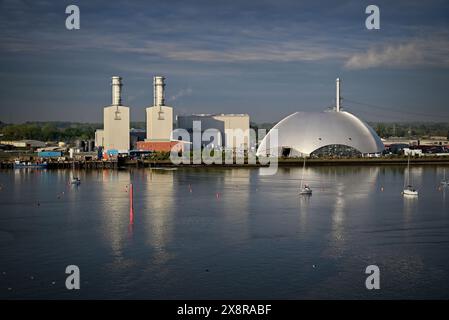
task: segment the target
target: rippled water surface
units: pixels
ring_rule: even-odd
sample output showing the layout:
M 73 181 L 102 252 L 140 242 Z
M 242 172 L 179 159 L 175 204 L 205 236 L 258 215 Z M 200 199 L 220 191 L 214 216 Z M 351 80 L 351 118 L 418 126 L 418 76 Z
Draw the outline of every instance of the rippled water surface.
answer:
M 449 190 L 438 185 L 443 177 L 443 167 L 429 166 L 412 168 L 412 180 L 421 192 L 418 199 L 404 199 L 401 194 L 404 178 L 404 167 L 385 166 L 381 167 L 313 167 L 306 169 L 306 179 L 313 189 L 312 197 L 298 196 L 301 168 L 281 168 L 276 175 L 264 175 L 264 169 L 183 169 L 168 171 L 143 169 L 112 171 L 29 170 L 0 171 L 0 298 L 204 298 L 208 299 L 247 298 L 287 299 L 314 298 L 449 298 Z M 79 266 L 81 273 L 81 290 L 69 292 L 65 287 L 65 267 L 72 264 Z M 379 266 L 381 273 L 381 290 L 369 292 L 365 287 L 365 268 L 372 264 Z M 130 224 L 128 183 L 134 184 L 134 223 Z M 68 184 L 73 173 L 83 181 L 78 187 Z

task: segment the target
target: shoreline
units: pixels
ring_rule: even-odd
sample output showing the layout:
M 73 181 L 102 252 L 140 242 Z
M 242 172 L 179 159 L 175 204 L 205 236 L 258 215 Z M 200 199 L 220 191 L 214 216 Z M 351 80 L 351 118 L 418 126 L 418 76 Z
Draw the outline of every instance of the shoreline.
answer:
M 269 165 L 263 165 L 259 163 L 253 164 L 235 164 L 237 163 L 229 164 L 174 164 L 169 160 L 120 160 L 118 161 L 79 161 L 49 162 L 46 169 L 114 169 L 114 170 L 126 168 L 153 168 L 157 167 L 168 168 L 253 168 L 269 167 Z M 307 159 L 307 167 L 322 166 L 379 166 L 406 165 L 408 159 L 405 157 L 401 158 L 347 158 L 325 159 Z M 449 166 L 449 157 L 422 157 L 420 158 L 411 158 L 410 163 L 416 165 L 440 165 Z M 278 167 L 300 167 L 304 163 L 302 159 L 278 159 Z M 14 169 L 13 162 L 0 162 L 0 169 Z

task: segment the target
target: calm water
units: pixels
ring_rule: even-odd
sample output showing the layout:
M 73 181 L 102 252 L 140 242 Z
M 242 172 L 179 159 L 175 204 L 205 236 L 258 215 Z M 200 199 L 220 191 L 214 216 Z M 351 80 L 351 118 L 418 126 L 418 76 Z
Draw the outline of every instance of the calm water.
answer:
M 413 167 L 413 181 L 420 189 L 419 199 L 402 199 L 404 167 L 337 167 L 308 168 L 306 178 L 315 191 L 310 198 L 297 196 L 301 169 L 280 169 L 275 176 L 263 176 L 264 169 L 182 169 L 175 171 L 151 171 L 147 169 L 114 171 L 77 171 L 83 183 L 78 187 L 68 185 L 72 174 L 69 170 L 53 171 L 0 171 L 0 298 L 173 298 L 186 299 L 241 298 L 266 299 L 287 298 L 449 298 L 449 190 L 438 188 L 443 175 L 443 167 Z M 365 289 L 365 267 L 371 264 L 379 265 L 381 272 L 381 289 L 374 292 Z M 78 265 L 81 271 L 81 291 L 68 291 L 65 287 L 65 267 L 71 264 Z M 131 181 L 134 185 L 134 225 L 129 224 L 129 200 L 126 187 Z

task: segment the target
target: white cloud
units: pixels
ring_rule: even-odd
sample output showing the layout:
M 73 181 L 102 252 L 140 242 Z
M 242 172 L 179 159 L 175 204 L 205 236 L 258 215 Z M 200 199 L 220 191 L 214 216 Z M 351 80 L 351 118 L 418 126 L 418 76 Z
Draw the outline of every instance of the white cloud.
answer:
M 444 38 L 416 39 L 398 44 L 390 44 L 380 48 L 371 48 L 365 52 L 353 54 L 345 63 L 345 67 L 352 69 L 364 69 L 380 67 L 387 67 L 398 68 L 426 66 L 449 67 L 449 41 L 447 37 Z

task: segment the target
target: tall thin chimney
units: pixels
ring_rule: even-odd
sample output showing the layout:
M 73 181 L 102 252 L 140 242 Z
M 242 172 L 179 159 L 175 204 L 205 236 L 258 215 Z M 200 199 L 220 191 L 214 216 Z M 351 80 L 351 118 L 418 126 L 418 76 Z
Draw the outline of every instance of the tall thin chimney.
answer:
M 162 76 L 154 76 L 153 79 L 153 84 L 154 90 L 153 94 L 154 100 L 154 106 L 164 106 L 165 104 L 165 91 L 164 93 L 165 88 L 165 84 L 164 82 L 165 78 Z
M 340 90 L 340 80 L 338 77 L 336 80 L 336 111 L 339 112 L 340 110 L 341 103 Z
M 121 83 L 122 78 L 118 76 L 113 76 L 112 79 L 112 105 L 115 106 L 120 106 L 122 102 L 121 99 L 121 95 L 122 81 Z

